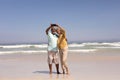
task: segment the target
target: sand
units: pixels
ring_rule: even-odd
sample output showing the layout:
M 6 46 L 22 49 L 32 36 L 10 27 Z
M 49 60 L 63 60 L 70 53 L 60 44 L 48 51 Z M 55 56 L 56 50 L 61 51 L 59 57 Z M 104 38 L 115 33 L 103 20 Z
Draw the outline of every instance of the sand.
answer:
M 96 53 L 69 53 L 68 58 L 68 63 L 70 71 L 70 75 L 62 74 L 56 74 L 55 66 L 53 64 L 53 74 L 50 75 L 47 63 L 47 55 L 46 53 L 36 54 L 16 54 L 0 55 L 0 80 L 120 80 L 120 57 L 119 53 L 115 53 L 115 56 L 113 52 L 110 54 L 106 53 L 100 54 L 102 52 L 97 52 L 97 56 Z M 60 71 L 61 72 L 62 72 L 61 68 Z

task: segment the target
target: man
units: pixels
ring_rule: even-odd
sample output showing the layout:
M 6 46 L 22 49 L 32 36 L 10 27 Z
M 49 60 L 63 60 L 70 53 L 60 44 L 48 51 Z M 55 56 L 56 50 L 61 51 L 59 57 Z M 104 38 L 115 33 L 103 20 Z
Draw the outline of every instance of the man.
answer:
M 49 26 L 46 30 L 46 33 L 48 37 L 48 62 L 50 73 L 51 75 L 52 73 L 52 63 L 55 63 L 56 65 L 57 74 L 60 74 L 59 69 L 59 62 L 57 52 L 58 52 L 57 43 L 58 38 L 55 34 L 56 30 L 54 29 L 54 25 L 51 24 L 50 27 Z
M 57 27 L 57 32 L 59 36 L 57 43 L 57 45 L 59 49 L 60 56 L 62 71 L 63 69 L 63 74 L 65 74 L 65 70 L 66 70 L 66 74 L 69 74 L 69 70 L 67 64 L 67 60 L 68 50 L 68 46 L 67 42 L 66 33 L 64 29 L 57 25 L 58 29 Z

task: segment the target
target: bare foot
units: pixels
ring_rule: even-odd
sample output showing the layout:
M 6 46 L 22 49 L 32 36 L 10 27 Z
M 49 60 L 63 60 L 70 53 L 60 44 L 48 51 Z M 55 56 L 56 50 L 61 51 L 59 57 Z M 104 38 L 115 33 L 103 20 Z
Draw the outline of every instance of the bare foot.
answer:
M 49 73 L 50 74 L 52 74 L 51 70 Z
M 57 74 L 62 74 L 59 72 L 57 72 Z
M 70 73 L 68 72 L 65 74 L 70 75 Z
M 65 71 L 63 71 L 63 74 L 65 74 Z

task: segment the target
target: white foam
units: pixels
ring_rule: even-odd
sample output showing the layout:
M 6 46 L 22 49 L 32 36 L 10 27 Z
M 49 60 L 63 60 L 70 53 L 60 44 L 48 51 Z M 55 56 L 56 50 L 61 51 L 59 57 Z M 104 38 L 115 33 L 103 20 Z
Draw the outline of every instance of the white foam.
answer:
M 33 53 L 47 53 L 47 50 L 40 50 L 38 51 L 34 50 L 30 50 L 26 51 L 23 50 L 19 51 L 0 51 L 0 54 L 7 54 L 20 53 L 30 54 Z M 76 50 L 68 50 L 68 52 L 93 52 L 98 50 L 96 49 L 86 49 L 78 50 L 74 49 Z
M 1 45 L 0 47 L 3 48 L 28 48 L 32 47 L 39 48 L 46 48 L 47 46 L 47 44 L 35 45 L 31 45 L 26 44 L 22 45 Z
M 92 47 L 93 47 L 93 48 L 98 46 L 99 47 L 106 47 L 104 46 L 109 47 L 109 46 L 112 47 L 116 47 L 114 48 L 120 47 L 120 42 L 107 43 L 103 42 L 104 43 L 92 42 L 94 43 L 87 42 L 89 43 L 84 43 L 78 44 L 76 43 L 68 44 L 68 47 L 80 47 L 81 48 L 82 47 L 83 48 L 87 46 L 89 46 L 89 48 Z M 9 49 L 18 48 L 47 48 L 48 44 L 25 44 L 21 45 L 0 45 L 0 48 L 8 48 L 6 49 L 11 48 Z
M 82 44 L 78 44 L 74 43 L 73 44 L 69 44 L 68 47 L 84 47 L 86 45 Z
M 80 50 L 67 50 L 70 52 L 94 52 L 98 50 L 96 49 L 84 49 Z
M 25 54 L 34 53 L 46 53 L 48 51 L 44 50 L 37 51 L 33 50 L 28 50 L 30 51 L 0 51 L 0 54 L 7 54 L 20 53 L 27 53 Z
M 120 42 L 115 42 L 113 43 L 104 43 L 102 44 L 107 45 L 119 47 L 120 46 Z
M 74 43 L 67 45 L 70 47 L 79 47 L 92 46 L 107 46 L 120 47 L 120 42 L 107 43 L 102 43 L 94 42 L 92 43 L 88 42 L 86 43 L 82 43 L 80 44 Z
M 84 45 L 101 45 L 101 43 L 95 42 L 92 43 L 88 42 L 86 43 L 81 43 Z
M 95 42 L 91 43 L 87 42 L 89 43 L 82 43 L 82 45 L 97 45 L 95 46 L 99 45 L 103 45 L 116 46 L 120 46 L 120 42 L 107 43 L 103 43 L 105 42 L 101 43 Z
M 120 47 L 107 47 L 101 46 L 103 47 L 95 47 L 98 49 L 120 49 Z

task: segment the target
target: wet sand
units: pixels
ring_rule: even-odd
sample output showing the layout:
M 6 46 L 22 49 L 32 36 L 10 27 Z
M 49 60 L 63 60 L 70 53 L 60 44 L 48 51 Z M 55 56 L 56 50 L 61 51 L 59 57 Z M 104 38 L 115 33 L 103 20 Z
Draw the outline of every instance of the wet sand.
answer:
M 92 52 L 90 53 L 69 53 L 68 58 L 68 63 L 70 71 L 70 75 L 62 74 L 56 74 L 56 70 L 54 64 L 53 67 L 53 74 L 51 75 L 50 76 L 47 62 L 47 55 L 46 53 L 36 54 L 16 54 L 0 55 L 0 80 L 120 80 L 120 56 L 118 52 L 113 52 L 109 54 L 105 52 L 105 53 L 98 52 L 92 53 Z M 61 68 L 60 71 L 61 72 L 62 72 Z

